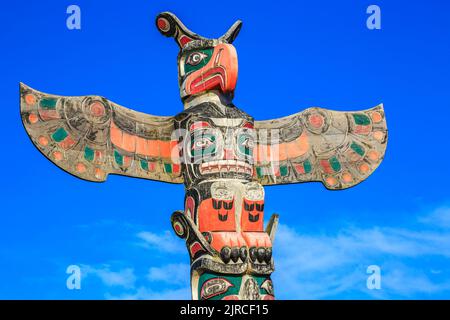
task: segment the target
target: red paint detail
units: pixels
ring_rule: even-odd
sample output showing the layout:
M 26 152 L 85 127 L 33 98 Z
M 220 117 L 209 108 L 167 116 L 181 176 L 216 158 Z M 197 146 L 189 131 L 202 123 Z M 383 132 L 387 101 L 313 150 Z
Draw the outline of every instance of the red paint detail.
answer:
M 192 131 L 203 128 L 210 128 L 211 126 L 208 122 L 202 121 L 197 121 L 199 122 L 194 122 L 190 127 L 190 131 Z
M 164 18 L 159 18 L 157 21 L 157 25 L 160 30 L 164 31 L 168 31 L 169 25 L 168 21 Z
M 180 172 L 180 165 L 178 164 L 172 164 L 172 173 L 175 174 Z
M 213 55 L 207 65 L 189 75 L 185 81 L 185 87 L 187 95 L 197 94 L 201 92 L 214 89 L 218 89 L 225 93 L 234 91 L 236 85 L 238 73 L 237 54 L 235 48 L 229 44 L 219 44 L 214 49 Z
M 40 116 L 44 121 L 56 119 L 60 119 L 60 118 L 59 114 L 57 110 L 43 110 L 39 109 L 38 111 Z
M 366 126 L 359 125 L 355 126 L 355 131 L 353 131 L 357 134 L 361 134 L 365 135 L 369 134 L 369 133 L 371 130 L 371 126 Z
M 328 160 L 320 160 L 320 164 L 322 167 L 325 173 L 329 174 L 334 173 L 334 171 L 331 166 Z
M 275 176 L 278 177 L 280 176 L 280 172 L 279 167 L 277 164 L 276 167 L 274 169 Z
M 148 162 L 148 170 L 152 172 L 153 171 L 155 171 L 156 167 L 156 166 L 155 162 Z
M 101 151 L 100 150 L 96 150 L 95 153 L 95 159 L 98 160 L 102 159 L 103 155 Z
M 321 128 L 323 126 L 324 122 L 323 116 L 322 116 L 318 114 L 313 114 L 309 117 L 309 121 L 311 125 L 315 128 Z
M 185 205 L 186 211 L 190 211 L 190 213 L 191 219 L 195 221 L 194 218 L 195 203 L 194 199 L 190 196 L 186 198 Z
M 230 295 L 229 296 L 225 296 L 225 297 L 221 299 L 223 300 L 240 300 L 238 295 Z
M 90 106 L 90 111 L 92 115 L 96 117 L 100 117 L 105 115 L 105 109 L 102 103 L 101 103 L 97 101 L 95 102 L 93 102 Z
M 192 258 L 197 252 L 198 252 L 202 250 L 202 246 L 197 242 L 194 242 L 192 246 L 190 248 Z
M 213 203 L 213 199 L 209 198 L 202 201 L 198 208 L 198 227 L 200 232 L 219 232 L 234 231 L 236 230 L 235 211 L 235 202 L 230 210 L 223 209 L 223 205 L 221 209 L 214 209 Z M 219 215 L 228 215 L 228 219 L 226 221 L 222 221 L 219 219 Z
M 295 165 L 294 166 L 297 172 L 301 174 L 305 174 L 305 170 L 303 166 L 304 165 L 297 164 Z
M 177 233 L 181 233 L 181 228 L 179 224 L 175 224 L 175 229 Z
M 68 149 L 73 146 L 76 142 L 71 136 L 67 136 L 66 139 L 65 139 L 58 144 L 64 149 Z
M 254 129 L 254 128 L 253 124 L 249 122 L 244 122 L 246 123 L 242 126 L 245 128 Z
M 272 295 L 265 295 L 263 298 L 263 300 L 275 300 L 274 296 Z
M 245 232 L 262 232 L 264 228 L 264 211 L 258 211 L 255 204 L 258 204 L 261 208 L 264 204 L 264 200 L 258 200 L 256 201 L 244 199 L 242 204 L 241 217 L 241 230 Z M 250 215 L 255 216 L 259 215 L 259 219 L 256 221 L 250 221 Z M 245 209 L 245 204 L 253 205 L 253 210 L 249 211 Z
M 230 149 L 224 149 L 224 158 L 222 159 L 227 160 L 232 160 L 236 159 L 235 153 L 234 150 Z
M 190 86 L 190 90 L 191 94 L 195 94 L 203 91 L 217 88 L 221 88 L 223 92 L 227 91 L 225 87 L 225 69 L 222 67 L 216 67 L 208 70 L 205 73 L 193 80 Z
M 188 43 L 194 40 L 184 35 L 183 35 L 179 38 L 179 42 L 182 47 L 183 47 Z

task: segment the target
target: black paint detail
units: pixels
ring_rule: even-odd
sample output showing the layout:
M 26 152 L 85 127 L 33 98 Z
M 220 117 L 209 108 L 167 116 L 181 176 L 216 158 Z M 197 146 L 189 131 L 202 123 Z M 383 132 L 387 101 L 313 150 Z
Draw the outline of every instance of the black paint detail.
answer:
M 214 199 L 212 199 L 212 202 L 213 208 L 218 210 L 222 208 L 222 201 Z
M 251 261 L 255 262 L 256 260 L 256 251 L 257 251 L 256 247 L 251 247 L 249 250 L 249 256 L 251 260 Z
M 225 201 L 221 202 L 223 203 L 223 208 L 226 210 L 231 210 L 233 207 L 233 201 L 228 201 L 230 202 Z
M 272 256 L 272 248 L 266 248 L 265 262 L 268 264 L 270 263 Z
M 243 262 L 246 262 L 247 261 L 248 251 L 247 253 L 247 248 L 243 246 L 243 247 L 240 248 L 240 257 Z
M 257 222 L 259 220 L 260 214 L 260 213 L 255 214 L 257 215 L 252 215 L 249 211 L 249 221 L 252 222 Z
M 231 253 L 231 249 L 227 246 L 226 246 L 221 249 L 220 255 L 224 263 L 228 263 L 230 261 Z
M 231 250 L 231 259 L 235 264 L 238 261 L 240 254 L 238 247 L 233 247 Z
M 248 202 L 244 200 L 244 209 L 247 211 L 253 211 L 254 209 L 254 203 L 248 203 Z
M 262 247 L 259 247 L 256 254 L 258 262 L 260 262 L 261 263 L 265 261 L 266 254 L 266 250 Z
M 224 213 L 226 214 L 220 214 L 222 213 L 218 212 L 218 216 L 219 220 L 223 222 L 226 221 L 227 221 L 228 217 L 228 212 Z

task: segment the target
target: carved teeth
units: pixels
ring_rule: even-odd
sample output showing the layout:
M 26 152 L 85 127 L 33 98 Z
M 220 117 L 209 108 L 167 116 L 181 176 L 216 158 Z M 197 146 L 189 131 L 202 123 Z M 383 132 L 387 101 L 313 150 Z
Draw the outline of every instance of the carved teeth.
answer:
M 259 247 L 258 249 L 257 247 L 256 255 L 258 262 L 261 263 L 265 262 L 266 258 L 266 252 L 265 248 L 261 247 Z
M 251 175 L 253 171 L 253 168 L 251 164 L 246 163 L 242 161 L 234 160 L 220 160 L 216 161 L 213 161 L 200 164 L 200 171 L 202 174 L 215 173 L 224 173 L 231 172 L 246 173 Z
M 231 248 L 227 246 L 226 246 L 221 249 L 220 255 L 225 264 L 227 264 L 230 260 L 231 256 L 231 252 L 232 252 Z
M 256 251 L 257 251 L 256 247 L 252 247 L 250 248 L 249 249 L 249 256 L 252 262 L 255 262 L 257 258 Z
M 266 248 L 265 262 L 268 264 L 270 264 L 270 263 L 272 256 L 272 248 Z
M 233 247 L 231 250 L 231 254 L 230 256 L 232 261 L 235 263 L 237 262 L 240 256 L 240 252 L 238 247 Z
M 243 262 L 246 262 L 247 261 L 248 251 L 247 253 L 247 248 L 244 246 L 240 248 L 240 257 Z

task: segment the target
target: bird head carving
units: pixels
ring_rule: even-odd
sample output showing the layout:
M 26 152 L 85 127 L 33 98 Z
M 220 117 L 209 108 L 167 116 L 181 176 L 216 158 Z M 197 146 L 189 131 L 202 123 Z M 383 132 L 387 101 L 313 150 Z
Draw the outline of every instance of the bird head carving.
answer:
M 156 25 L 158 29 L 163 35 L 174 38 L 180 49 L 178 56 L 178 74 L 180 90 L 180 95 L 183 100 L 193 96 L 199 95 L 211 90 L 217 90 L 224 94 L 232 96 L 236 85 L 238 72 L 238 65 L 236 49 L 232 44 L 236 38 L 243 23 L 239 20 L 234 23 L 225 34 L 216 39 L 209 39 L 201 36 L 191 31 L 173 14 L 169 12 L 163 12 L 156 17 Z

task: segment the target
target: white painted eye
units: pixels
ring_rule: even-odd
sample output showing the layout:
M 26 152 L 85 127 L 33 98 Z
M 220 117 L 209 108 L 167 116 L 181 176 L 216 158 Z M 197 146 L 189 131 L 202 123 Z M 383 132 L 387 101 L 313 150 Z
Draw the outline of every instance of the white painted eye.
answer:
M 242 146 L 246 148 L 253 148 L 254 146 L 254 142 L 252 138 L 248 137 L 246 138 L 241 142 L 241 146 Z
M 187 58 L 186 63 L 191 65 L 193 66 L 197 65 L 207 57 L 207 55 L 201 52 L 192 52 Z
M 205 148 L 211 145 L 212 143 L 213 142 L 209 139 L 207 138 L 203 138 L 196 141 L 195 142 L 194 147 L 197 148 Z

